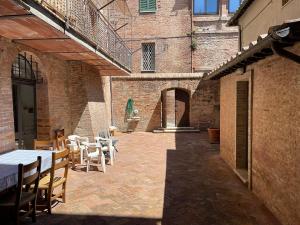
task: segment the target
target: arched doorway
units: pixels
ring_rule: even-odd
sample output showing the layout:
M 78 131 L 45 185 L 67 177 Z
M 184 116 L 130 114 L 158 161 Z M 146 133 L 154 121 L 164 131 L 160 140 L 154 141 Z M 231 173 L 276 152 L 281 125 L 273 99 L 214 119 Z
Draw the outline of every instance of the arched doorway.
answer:
M 14 61 L 11 70 L 12 84 L 13 102 L 14 122 L 16 143 L 17 143 L 19 148 L 25 148 L 29 149 L 32 148 L 33 141 L 37 136 L 36 95 L 36 88 L 38 69 L 38 63 L 34 61 L 31 55 L 28 56 L 26 53 L 19 54 Z
M 173 89 L 169 89 L 162 91 L 162 95 L 161 99 L 162 103 L 162 125 L 164 128 L 171 127 L 189 127 L 190 125 L 190 97 L 189 93 L 185 90 L 178 88 L 171 88 Z

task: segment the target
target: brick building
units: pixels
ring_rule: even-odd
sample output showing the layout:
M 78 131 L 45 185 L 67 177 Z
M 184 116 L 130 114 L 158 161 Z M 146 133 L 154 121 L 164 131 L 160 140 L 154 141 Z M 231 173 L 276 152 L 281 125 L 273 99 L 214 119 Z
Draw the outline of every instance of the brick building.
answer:
M 300 223 L 300 185 L 299 166 L 300 159 L 299 148 L 300 132 L 299 128 L 300 118 L 299 110 L 300 106 L 300 87 L 299 83 L 300 59 L 300 24 L 299 20 L 300 12 L 300 0 L 280 1 L 257 1 L 245 0 L 238 11 L 229 22 L 230 25 L 239 25 L 241 32 L 241 40 L 243 44 L 250 42 L 249 46 L 244 46 L 238 54 L 211 72 L 207 78 L 220 81 L 220 94 L 221 116 L 220 120 L 221 134 L 221 155 L 224 159 L 248 186 L 265 204 L 284 225 L 296 225 Z
M 0 102 L 0 152 L 14 149 L 17 143 L 19 148 L 31 148 L 34 137 L 43 140 L 53 138 L 55 129 L 65 128 L 66 135 L 72 133 L 92 137 L 96 135 L 102 129 L 106 129 L 110 123 L 110 88 L 108 75 L 129 75 L 131 68 L 131 52 L 122 39 L 104 17 L 104 12 L 99 11 L 97 5 L 102 5 L 107 1 L 85 1 L 77 0 L 67 1 L 57 0 L 36 1 L 30 0 L 18 1 L 9 0 L 0 2 L 0 53 L 0 91 L 1 95 Z
M 224 59 L 229 57 L 238 50 L 238 28 L 226 27 L 226 23 L 239 5 L 240 1 L 221 1 L 217 0 L 209 2 L 205 0 L 172 0 L 168 1 L 154 0 L 134 0 L 127 3 L 132 15 L 132 37 L 130 45 L 133 53 L 132 75 L 128 77 L 118 77 L 112 78 L 112 102 L 113 114 L 112 123 L 122 130 L 152 131 L 160 127 L 193 127 L 203 129 L 212 126 L 219 126 L 219 81 L 203 81 L 202 74 L 210 70 Z M 139 121 L 126 120 L 125 113 L 125 108 L 129 98 L 132 98 L 135 104 L 135 108 L 139 110 Z

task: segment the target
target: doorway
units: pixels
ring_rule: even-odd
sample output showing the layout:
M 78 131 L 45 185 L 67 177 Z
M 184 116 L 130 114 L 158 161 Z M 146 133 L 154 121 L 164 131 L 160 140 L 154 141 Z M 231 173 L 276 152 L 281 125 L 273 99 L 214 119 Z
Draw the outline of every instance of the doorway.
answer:
M 33 145 L 33 140 L 37 138 L 36 105 L 36 76 L 38 69 L 37 63 L 32 61 L 32 56 L 27 56 L 25 52 L 24 54 L 19 54 L 13 63 L 11 72 L 12 80 L 13 107 L 14 117 L 14 121 L 15 135 L 17 148 L 26 149 L 32 149 Z
M 183 90 L 179 89 L 175 89 L 175 121 L 176 127 L 189 127 L 189 94 Z
M 248 160 L 249 162 L 248 155 L 248 138 L 249 104 L 249 81 L 238 81 L 236 88 L 236 121 L 236 169 L 238 174 L 245 183 L 249 182 L 248 181 Z
M 161 99 L 162 105 L 162 111 L 161 115 L 162 121 L 162 127 L 166 128 L 179 127 L 189 127 L 190 123 L 189 124 L 190 116 L 190 97 L 188 92 L 182 89 L 176 88 L 171 88 L 173 89 L 169 89 L 162 91 Z

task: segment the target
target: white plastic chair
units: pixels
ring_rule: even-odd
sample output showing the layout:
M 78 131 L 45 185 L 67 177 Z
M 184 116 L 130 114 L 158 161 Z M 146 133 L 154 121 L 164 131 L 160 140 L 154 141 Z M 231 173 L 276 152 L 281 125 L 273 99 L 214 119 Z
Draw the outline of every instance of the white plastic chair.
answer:
M 81 143 L 86 147 L 84 148 L 86 160 L 86 172 L 89 172 L 89 169 L 91 164 L 93 160 L 97 160 L 97 163 L 101 162 L 101 165 L 104 173 L 106 172 L 105 157 L 104 153 L 103 153 L 101 145 L 99 143 L 95 143 L 83 142 Z M 95 151 L 90 151 L 93 149 Z
M 112 140 L 110 139 L 99 137 L 95 137 L 96 144 L 97 143 L 101 145 L 101 148 L 103 152 L 107 152 L 109 153 L 110 163 L 113 167 L 114 163 L 114 162 L 116 155 L 116 150 L 112 144 Z M 103 144 L 104 142 L 104 146 Z
M 68 146 L 73 153 L 77 151 L 80 151 L 80 163 L 82 166 L 83 162 L 83 155 L 85 148 L 85 146 L 81 143 L 83 142 L 87 142 L 88 144 L 89 140 L 88 137 L 82 137 L 78 135 L 71 135 L 67 137 L 70 142 L 70 144 L 68 144 Z

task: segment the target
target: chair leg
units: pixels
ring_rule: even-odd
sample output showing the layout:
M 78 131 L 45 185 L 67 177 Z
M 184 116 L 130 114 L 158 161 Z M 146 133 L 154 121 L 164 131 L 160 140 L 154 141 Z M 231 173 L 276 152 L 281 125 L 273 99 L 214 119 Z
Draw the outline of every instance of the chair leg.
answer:
M 63 203 L 66 203 L 66 182 L 65 182 L 62 187 L 63 188 L 62 199 Z
M 89 172 L 90 161 L 89 157 L 87 160 L 86 167 L 86 172 Z
M 104 174 L 106 171 L 105 157 L 105 156 L 103 152 L 101 150 L 101 164 Z
M 14 219 L 14 223 L 15 225 L 19 225 L 20 224 L 20 220 L 19 211 L 17 208 L 15 211 Z
M 52 213 L 52 209 L 51 205 L 52 207 L 51 200 L 52 194 L 52 190 L 49 190 L 48 192 L 47 201 L 47 205 L 48 213 L 51 214 Z
M 32 222 L 35 223 L 36 221 L 36 199 L 32 201 Z

